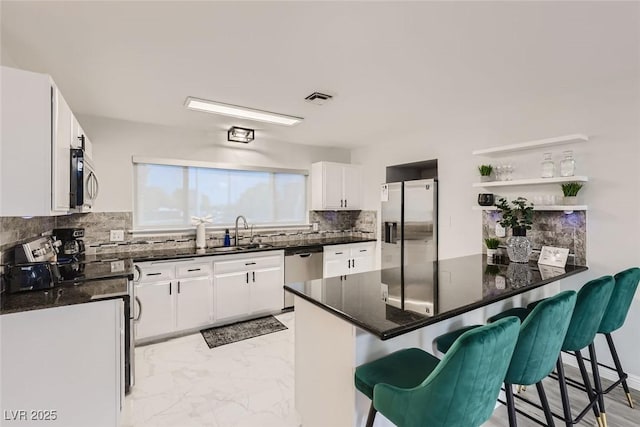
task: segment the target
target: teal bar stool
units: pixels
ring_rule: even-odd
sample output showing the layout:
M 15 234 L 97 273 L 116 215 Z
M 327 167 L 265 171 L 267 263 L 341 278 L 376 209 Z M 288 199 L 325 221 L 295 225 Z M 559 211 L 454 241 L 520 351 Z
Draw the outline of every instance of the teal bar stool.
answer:
M 422 350 L 414 348 L 401 350 L 379 359 L 359 366 L 355 372 L 355 387 L 372 400 L 366 426 L 371 427 L 378 411 L 399 427 L 446 427 L 457 426 L 472 427 L 479 426 L 490 418 L 516 344 L 520 322 L 517 318 L 509 317 L 490 325 L 480 327 L 462 334 L 442 360 Z
M 605 390 L 598 390 L 603 394 L 607 394 L 617 386 L 622 384 L 624 390 L 630 407 L 633 408 L 633 402 L 628 385 L 626 380 L 628 376 L 623 369 L 615 346 L 611 334 L 623 326 L 634 297 L 637 288 L 640 281 L 640 268 L 630 268 L 619 273 L 614 276 L 615 284 L 613 292 L 603 318 L 598 329 L 598 333 L 605 336 L 615 367 L 615 368 L 602 364 L 599 365 L 617 372 L 619 379 Z
M 531 385 L 535 384 L 540 398 L 541 406 L 526 399 L 521 398 L 543 411 L 547 426 L 554 426 L 553 416 L 548 403 L 542 382 L 553 370 L 560 354 L 562 345 L 565 339 L 576 301 L 576 293 L 572 291 L 566 291 L 542 301 L 530 311 L 525 308 L 515 308 L 504 312 L 490 318 L 489 322 L 493 323 L 507 316 L 516 316 L 522 320 L 518 340 L 504 381 L 509 421 L 509 425 L 513 427 L 517 426 L 516 411 L 537 423 L 541 423 L 529 414 L 516 409 L 511 385 Z M 463 333 L 464 329 L 446 334 L 436 339 L 436 344 L 439 350 L 444 352 L 448 350 L 451 340 Z
M 604 276 L 586 283 L 578 292 L 576 303 L 562 348 L 562 352 L 573 353 L 577 360 L 589 402 L 585 408 L 573 419 L 567 387 L 568 382 L 564 370 L 561 353 L 556 364 L 557 376 L 563 408 L 563 416 L 555 414 L 553 415 L 565 422 L 566 426 L 571 426 L 577 424 L 591 408 L 595 415 L 599 425 L 606 425 L 606 416 L 604 410 L 604 404 L 601 394 L 596 391 L 601 389 L 597 361 L 595 357 L 593 342 L 612 294 L 615 282 L 613 276 Z M 591 364 L 595 386 L 595 390 L 591 385 L 582 354 L 581 350 L 589 347 L 591 358 Z M 544 302 L 544 300 L 529 305 L 529 309 Z

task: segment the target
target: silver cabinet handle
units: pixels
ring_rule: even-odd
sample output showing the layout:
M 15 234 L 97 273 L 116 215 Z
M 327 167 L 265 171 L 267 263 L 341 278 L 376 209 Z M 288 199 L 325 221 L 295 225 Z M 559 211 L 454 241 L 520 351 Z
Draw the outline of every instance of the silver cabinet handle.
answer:
M 137 265 L 134 265 L 135 270 L 137 273 L 137 280 L 134 275 L 134 281 L 135 281 L 139 280 L 142 276 L 141 268 Z
M 181 290 L 181 283 L 179 280 L 177 284 L 178 286 L 178 294 L 180 294 Z
M 351 260 L 348 260 L 348 268 L 351 268 Z
M 343 204 L 343 199 L 341 199 L 340 202 L 340 207 L 344 207 Z
M 347 207 L 347 199 L 345 199 L 344 203 L 344 207 Z
M 249 272 L 246 272 L 246 282 L 248 285 L 249 281 Z
M 170 282 L 169 285 L 169 295 L 172 295 L 172 282 Z
M 254 283 L 255 281 L 255 272 L 256 271 L 252 272 L 252 277 Z
M 352 262 L 352 267 L 355 268 L 355 259 L 353 259 Z
M 135 300 L 139 306 L 138 315 L 134 320 L 136 322 L 137 322 L 141 319 L 142 313 L 142 304 L 139 298 L 136 295 Z
M 189 269 L 186 271 L 190 272 L 199 271 L 202 269 L 198 268 L 194 268 L 193 269 Z

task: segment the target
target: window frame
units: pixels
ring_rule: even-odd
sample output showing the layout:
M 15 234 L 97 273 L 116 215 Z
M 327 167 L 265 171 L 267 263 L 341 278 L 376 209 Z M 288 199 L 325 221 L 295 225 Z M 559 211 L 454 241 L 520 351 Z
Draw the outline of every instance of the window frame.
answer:
M 310 191 L 309 176 L 309 170 L 243 165 L 180 159 L 159 158 L 142 156 L 132 156 L 133 172 L 133 187 L 132 214 L 133 230 L 137 233 L 169 232 L 182 231 L 195 231 L 193 226 L 176 225 L 164 227 L 150 225 L 146 226 L 138 223 L 136 205 L 138 198 L 138 179 L 136 167 L 141 164 L 168 166 L 216 169 L 255 172 L 260 172 L 303 175 L 305 179 L 305 213 L 304 222 L 300 223 L 277 223 L 257 224 L 255 229 L 276 229 L 299 228 L 308 228 L 309 224 Z M 234 224 L 208 224 L 206 228 L 210 230 L 222 230 L 234 226 Z M 185 176 L 189 174 L 189 169 L 185 169 Z

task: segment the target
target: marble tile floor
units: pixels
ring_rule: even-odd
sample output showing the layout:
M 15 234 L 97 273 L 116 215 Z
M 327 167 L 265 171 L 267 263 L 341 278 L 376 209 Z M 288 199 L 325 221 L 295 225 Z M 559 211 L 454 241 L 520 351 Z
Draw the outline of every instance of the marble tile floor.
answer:
M 136 384 L 131 394 L 126 397 L 122 427 L 298 427 L 300 423 L 294 408 L 294 313 L 290 312 L 275 316 L 290 329 L 211 349 L 210 350 L 199 333 L 156 344 L 136 348 Z M 606 398 L 609 426 L 640 426 L 640 411 L 627 407 L 620 387 L 619 387 Z M 508 427 L 506 407 L 499 405 L 492 418 L 482 427 Z M 547 393 L 553 408 L 559 411 L 557 387 L 550 378 L 545 381 Z M 596 426 L 594 416 L 590 412 L 579 426 Z M 517 422 L 520 427 L 532 427 L 537 425 L 520 415 Z M 582 392 L 570 390 L 571 400 L 584 401 Z M 526 391 L 526 397 L 536 400 L 537 394 L 533 386 Z M 568 374 L 577 378 L 577 369 L 567 366 Z M 640 395 L 633 391 L 637 401 Z

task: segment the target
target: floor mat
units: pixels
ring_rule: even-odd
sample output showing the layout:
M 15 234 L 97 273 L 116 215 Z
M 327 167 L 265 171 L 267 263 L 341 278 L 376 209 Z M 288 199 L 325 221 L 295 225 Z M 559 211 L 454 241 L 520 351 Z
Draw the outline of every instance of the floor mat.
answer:
M 200 331 L 210 349 L 211 348 L 275 332 L 288 329 L 272 315 L 254 319 L 217 327 L 210 328 Z

